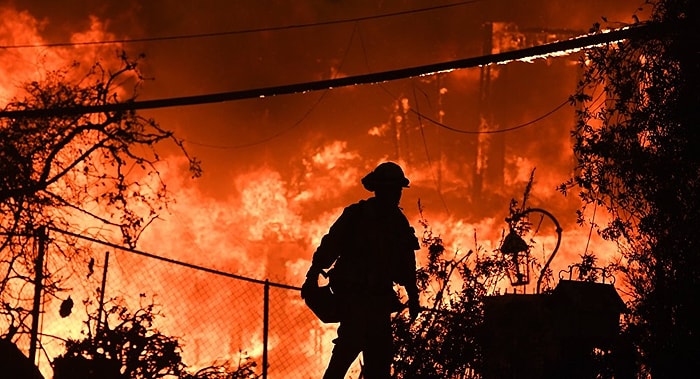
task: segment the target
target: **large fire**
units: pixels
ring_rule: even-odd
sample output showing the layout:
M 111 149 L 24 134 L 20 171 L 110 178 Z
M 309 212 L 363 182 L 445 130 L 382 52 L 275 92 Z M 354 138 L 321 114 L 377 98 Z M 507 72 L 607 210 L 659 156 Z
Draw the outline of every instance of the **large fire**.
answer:
M 205 173 L 201 181 L 188 178 L 182 159 L 173 154 L 158 168 L 173 197 L 172 205 L 141 235 L 138 250 L 227 273 L 299 287 L 316 245 L 345 205 L 371 195 L 360 188 L 359 179 L 383 159 L 401 162 L 411 182 L 401 204 L 419 234 L 421 216 L 444 240 L 450 252 L 481 248 L 489 252 L 497 249 L 502 238 L 510 199 L 520 200 L 532 169 L 537 173 L 528 206 L 544 208 L 555 215 L 564 228 L 561 246 L 552 266 L 555 276 L 585 252 L 597 253 L 601 266 L 615 258 L 615 248 L 576 224 L 577 198 L 565 198 L 554 189 L 571 175 L 573 164 L 569 135 L 574 110 L 566 108 L 533 125 L 507 133 L 483 134 L 524 123 L 549 111 L 571 94 L 577 73 L 570 56 L 527 64 L 519 62 L 493 69 L 490 88 L 479 82 L 480 68 L 391 83 L 333 90 L 321 98 L 313 93 L 186 108 L 148 111 L 163 127 L 177 131 L 192 154 L 202 157 Z M 262 287 L 208 274 L 163 264 L 154 266 L 148 258 L 113 249 L 109 259 L 98 253 L 97 268 L 109 264 L 106 295 L 126 297 L 134 303 L 153 297 L 165 314 L 158 327 L 183 337 L 185 360 L 198 367 L 219 360 L 234 360 L 242 352 L 257 359 L 262 355 Z M 16 84 L 42 76 L 42 72 L 78 61 L 87 68 L 97 61 L 109 61 L 117 48 L 142 48 L 116 44 L 45 47 L 53 40 L 43 34 L 51 18 L 39 20 L 28 11 L 0 5 L 0 46 L 39 44 L 39 48 L 0 48 L 0 98 L 3 104 L 17 94 Z M 334 329 L 315 325 L 293 290 L 277 290 L 273 295 L 302 315 L 297 324 L 285 326 L 306 330 L 274 330 L 268 345 L 271 352 L 284 346 L 281 341 L 289 337 L 301 342 L 298 352 L 321 368 L 330 352 Z M 147 82 L 143 92 L 152 96 L 175 96 L 219 90 L 211 74 L 236 87 L 268 82 L 245 77 L 233 85 L 230 73 L 239 71 L 216 66 L 211 73 L 202 65 L 198 78 L 182 78 L 174 83 Z M 59 306 L 56 298 L 47 303 L 42 333 L 63 338 L 80 338 L 82 308 L 68 319 L 59 319 L 53 310 Z M 70 34 L 71 43 L 116 39 L 109 21 L 92 15 Z M 167 55 L 171 42 L 143 47 L 156 58 L 145 66 L 158 77 L 172 78 L 182 51 Z M 246 39 L 239 54 L 257 64 L 274 58 L 270 78 L 283 78 L 281 58 Z M 73 272 L 71 294 L 78 304 L 92 296 L 102 277 L 98 269 L 88 280 Z M 333 68 L 310 67 L 322 76 L 334 70 L 352 73 L 373 62 L 378 70 L 395 60 L 364 56 L 364 64 L 334 60 Z M 544 261 L 557 241 L 554 226 L 544 221 L 538 233 L 537 258 Z M 411 111 L 437 116 L 442 122 L 473 133 L 455 133 L 426 122 Z M 349 52 L 371 54 L 382 41 L 353 40 Z M 48 358 L 62 351 L 61 341 L 42 337 Z M 465 51 L 467 47 L 445 42 L 439 55 L 444 58 Z M 586 218 L 603 224 L 605 215 L 588 214 Z M 273 47 L 275 38 L 265 32 L 263 42 Z M 375 20 L 362 32 L 371 33 L 377 26 Z M 211 40 L 192 48 L 201 53 Z M 50 377 L 45 358 L 41 358 L 45 375 Z M 487 89 L 488 100 L 478 100 Z M 230 66 L 237 63 L 227 52 Z M 238 63 L 249 70 L 251 62 Z M 301 72 L 295 65 L 289 72 Z

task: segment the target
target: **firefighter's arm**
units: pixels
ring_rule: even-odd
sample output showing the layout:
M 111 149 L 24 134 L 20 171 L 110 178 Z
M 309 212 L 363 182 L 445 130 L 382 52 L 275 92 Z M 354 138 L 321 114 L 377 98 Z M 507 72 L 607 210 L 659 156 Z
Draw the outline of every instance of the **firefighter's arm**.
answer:
M 323 271 L 325 269 L 331 266 L 338 256 L 337 241 L 338 238 L 334 232 L 338 230 L 332 229 L 338 224 L 336 223 L 322 239 L 321 243 L 313 254 L 312 263 L 306 274 L 305 282 L 303 284 L 301 294 L 303 298 L 306 298 L 306 294 L 309 290 L 318 286 L 318 277 Z
M 413 228 L 409 227 L 410 232 L 408 233 L 406 238 L 407 244 L 405 257 L 405 279 L 403 285 L 406 290 L 408 297 L 409 312 L 411 316 L 411 319 L 415 319 L 420 311 L 419 294 L 416 278 L 416 264 L 415 251 L 421 249 Z
M 413 262 L 413 266 L 412 274 L 406 273 L 409 277 L 403 285 L 405 289 L 408 296 L 408 306 L 411 319 L 415 319 L 420 311 L 419 292 L 416 282 L 415 267 L 415 256 Z
M 351 227 L 352 207 L 348 207 L 334 223 L 330 228 L 328 232 L 322 239 L 320 244 L 314 253 L 312 259 L 312 263 L 307 273 L 307 280 L 312 277 L 315 281 L 321 272 L 331 266 L 337 259 L 342 251 L 347 248 L 348 239 L 350 238 Z

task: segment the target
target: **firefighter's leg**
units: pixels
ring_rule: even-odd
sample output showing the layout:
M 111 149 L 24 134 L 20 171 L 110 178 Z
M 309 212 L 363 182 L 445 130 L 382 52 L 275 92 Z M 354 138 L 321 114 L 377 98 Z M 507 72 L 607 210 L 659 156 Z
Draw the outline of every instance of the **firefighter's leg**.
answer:
M 389 314 L 380 313 L 372 316 L 368 322 L 368 326 L 366 330 L 366 339 L 363 347 L 364 375 L 366 379 L 390 379 L 391 364 L 393 356 L 393 349 L 392 344 L 393 340 Z
M 341 322 L 338 331 L 338 338 L 333 341 L 335 345 L 327 368 L 322 379 L 343 379 L 352 364 L 358 356 L 362 347 L 362 341 L 359 337 L 365 333 L 362 320 L 349 320 Z

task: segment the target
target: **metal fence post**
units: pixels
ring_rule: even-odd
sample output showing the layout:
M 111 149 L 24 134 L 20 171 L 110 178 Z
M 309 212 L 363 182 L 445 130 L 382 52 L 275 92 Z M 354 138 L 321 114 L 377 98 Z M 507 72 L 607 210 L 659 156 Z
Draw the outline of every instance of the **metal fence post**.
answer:
M 43 280 L 44 258 L 47 239 L 47 233 L 46 228 L 42 226 L 38 230 L 38 251 L 35 263 L 34 299 L 33 300 L 31 333 L 30 334 L 29 358 L 32 363 L 35 363 L 37 344 L 38 346 L 38 339 L 39 321 L 41 310 L 41 305 L 43 285 Z
M 109 256 L 109 251 L 105 251 L 105 261 L 103 271 L 102 283 L 101 287 L 99 304 L 96 331 L 96 335 L 100 335 L 102 327 L 102 317 L 104 310 L 104 297 L 106 289 L 106 284 L 108 272 Z
M 264 286 L 264 303 L 263 326 L 263 345 L 262 368 L 262 378 L 267 379 L 268 357 L 268 343 L 269 321 L 269 290 L 270 288 L 269 279 L 266 279 Z

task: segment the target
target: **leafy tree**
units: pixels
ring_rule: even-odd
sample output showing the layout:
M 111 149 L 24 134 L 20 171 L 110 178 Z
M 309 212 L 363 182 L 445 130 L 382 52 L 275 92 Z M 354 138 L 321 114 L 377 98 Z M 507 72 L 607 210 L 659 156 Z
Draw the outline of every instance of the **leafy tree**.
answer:
M 691 0 L 660 0 L 651 3 L 653 10 L 646 35 L 589 49 L 582 60 L 583 75 L 572 101 L 578 108 L 576 127 L 573 132 L 575 153 L 578 158 L 576 176 L 560 187 L 564 194 L 577 187 L 586 208 L 602 208 L 610 214 L 610 222 L 597 228 L 604 238 L 618 242 L 624 261 L 620 266 L 634 297 L 632 301 L 633 317 L 628 329 L 640 352 L 643 369 L 655 378 L 682 377 L 699 369 L 700 344 L 696 325 L 700 317 L 697 301 L 700 296 L 700 234 L 696 230 L 700 222 L 700 162 L 696 153 L 700 132 L 697 107 L 700 102 L 700 64 L 697 34 L 697 6 Z M 597 23 L 591 32 L 601 33 L 602 29 Z
M 15 111 L 18 116 L 0 118 L 0 305 L 0 313 L 5 317 L 0 322 L 0 333 L 11 338 L 15 332 L 27 332 L 34 287 L 26 284 L 32 282 L 36 274 L 38 244 L 42 244 L 53 260 L 65 266 L 73 264 L 87 265 L 90 256 L 90 246 L 73 238 L 68 234 L 52 233 L 48 236 L 39 232 L 56 230 L 106 239 L 134 247 L 142 231 L 156 218 L 168 201 L 166 187 L 160 178 L 157 166 L 161 159 L 156 148 L 167 140 L 188 159 L 193 177 L 200 174 L 199 161 L 188 156 L 181 141 L 154 121 L 131 111 L 87 113 L 69 113 L 61 110 L 133 101 L 144 79 L 138 69 L 138 60 L 131 60 L 122 52 L 114 64 L 97 63 L 84 71 L 78 64 L 46 73 L 42 79 L 23 84 L 19 89 L 23 92 L 4 107 L 4 111 Z M 61 289 L 61 277 L 49 268 L 45 274 L 43 285 L 44 294 L 55 296 Z M 22 111 L 49 110 L 46 116 L 32 117 Z

